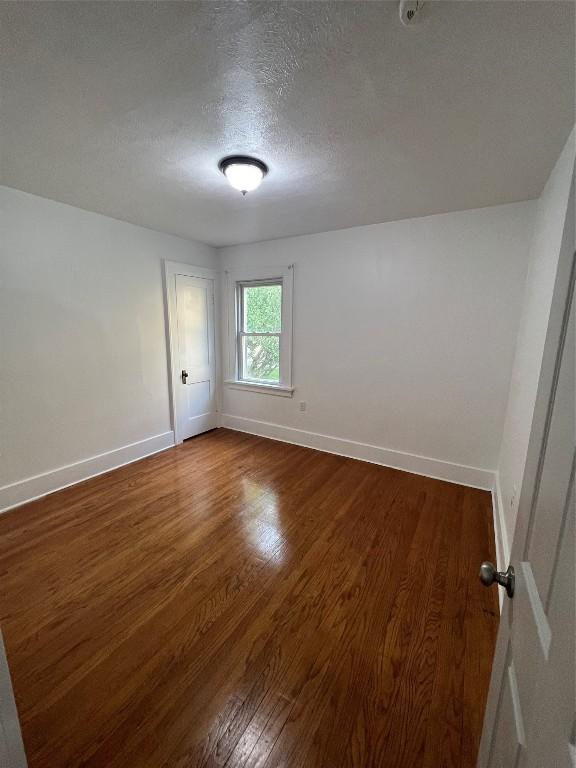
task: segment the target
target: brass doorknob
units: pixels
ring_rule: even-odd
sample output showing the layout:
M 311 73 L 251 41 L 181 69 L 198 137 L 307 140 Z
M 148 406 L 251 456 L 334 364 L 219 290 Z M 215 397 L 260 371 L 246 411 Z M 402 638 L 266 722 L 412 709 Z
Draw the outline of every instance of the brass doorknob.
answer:
M 490 562 L 486 561 L 481 564 L 480 571 L 480 579 L 484 586 L 491 586 L 494 582 L 505 588 L 509 598 L 513 598 L 515 585 L 515 575 L 513 566 L 509 566 L 506 572 L 498 572 L 495 566 Z

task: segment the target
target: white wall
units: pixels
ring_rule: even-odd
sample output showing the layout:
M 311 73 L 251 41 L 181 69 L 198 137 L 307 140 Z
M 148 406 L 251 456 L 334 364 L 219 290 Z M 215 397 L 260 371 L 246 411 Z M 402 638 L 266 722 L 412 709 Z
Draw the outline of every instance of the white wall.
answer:
M 294 399 L 225 390 L 224 423 L 266 433 L 261 425 L 277 425 L 270 434 L 393 465 L 488 487 L 497 464 L 535 204 L 514 204 L 222 249 L 219 254 L 208 246 L 175 238 L 0 186 L 0 509 L 171 443 L 161 262 L 164 258 L 206 267 L 295 263 Z M 298 411 L 301 400 L 308 402 L 306 413 Z M 337 438 L 319 441 L 310 434 Z
M 530 250 L 529 266 L 510 388 L 498 469 L 499 481 L 498 495 L 501 513 L 503 517 L 502 534 L 504 546 L 503 559 L 507 561 L 515 526 L 519 495 L 524 471 L 549 318 L 575 161 L 576 148 L 575 135 L 573 130 L 553 170 L 537 205 L 533 237 Z
M 116 463 L 170 442 L 170 422 L 162 279 L 162 259 L 215 267 L 216 252 L 208 246 L 176 238 L 0 186 L 0 508 L 27 497 L 28 491 L 43 490 L 37 482 L 2 491 L 3 486 L 144 440 L 148 442 L 140 448 L 118 453 Z M 59 479 L 77 479 L 77 474 L 63 473 Z M 97 472 L 103 462 L 88 465 Z
M 285 399 L 266 394 L 224 390 L 224 424 L 320 446 L 294 429 L 340 438 L 388 450 L 385 454 L 341 442 L 323 443 L 337 451 L 489 487 L 497 464 L 527 264 L 527 257 L 535 203 L 527 202 L 221 249 L 223 269 L 248 265 L 295 264 L 294 315 L 294 399 Z M 488 473 L 466 473 L 404 458 L 400 452 L 484 470 Z M 266 427 L 255 422 L 273 423 L 289 430 Z M 307 401 L 307 412 L 299 412 L 299 401 Z

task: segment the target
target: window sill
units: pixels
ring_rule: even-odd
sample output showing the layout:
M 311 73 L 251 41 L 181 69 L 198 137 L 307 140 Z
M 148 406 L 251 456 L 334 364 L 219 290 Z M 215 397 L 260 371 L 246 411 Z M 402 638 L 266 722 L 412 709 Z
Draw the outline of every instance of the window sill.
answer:
M 268 384 L 234 380 L 226 380 L 225 385 L 230 389 L 242 390 L 244 391 L 255 392 L 290 398 L 293 396 L 294 388 L 281 385 Z

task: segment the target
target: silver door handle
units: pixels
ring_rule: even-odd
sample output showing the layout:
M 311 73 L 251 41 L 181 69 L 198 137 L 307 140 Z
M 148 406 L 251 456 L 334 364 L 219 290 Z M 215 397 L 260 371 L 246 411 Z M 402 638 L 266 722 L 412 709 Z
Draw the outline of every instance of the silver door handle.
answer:
M 181 375 L 182 383 L 185 384 L 188 382 L 186 381 L 189 375 L 187 371 L 186 370 L 182 370 Z
M 484 586 L 491 586 L 494 582 L 505 588 L 508 597 L 512 598 L 514 594 L 515 584 L 515 574 L 513 566 L 509 566 L 506 572 L 498 572 L 495 566 L 490 562 L 486 561 L 481 564 L 480 571 L 480 579 Z

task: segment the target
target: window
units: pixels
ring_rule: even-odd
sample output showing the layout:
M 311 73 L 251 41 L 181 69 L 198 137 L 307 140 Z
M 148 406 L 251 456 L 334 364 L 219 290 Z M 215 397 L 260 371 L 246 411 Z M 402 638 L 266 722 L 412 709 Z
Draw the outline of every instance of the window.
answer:
M 237 292 L 238 330 L 237 334 L 238 354 L 238 379 L 251 382 L 280 384 L 280 342 L 282 331 L 282 281 L 261 281 L 257 282 L 238 283 Z
M 226 382 L 230 387 L 290 396 L 293 390 L 291 384 L 292 268 L 271 271 L 255 270 L 229 275 L 229 376 Z

